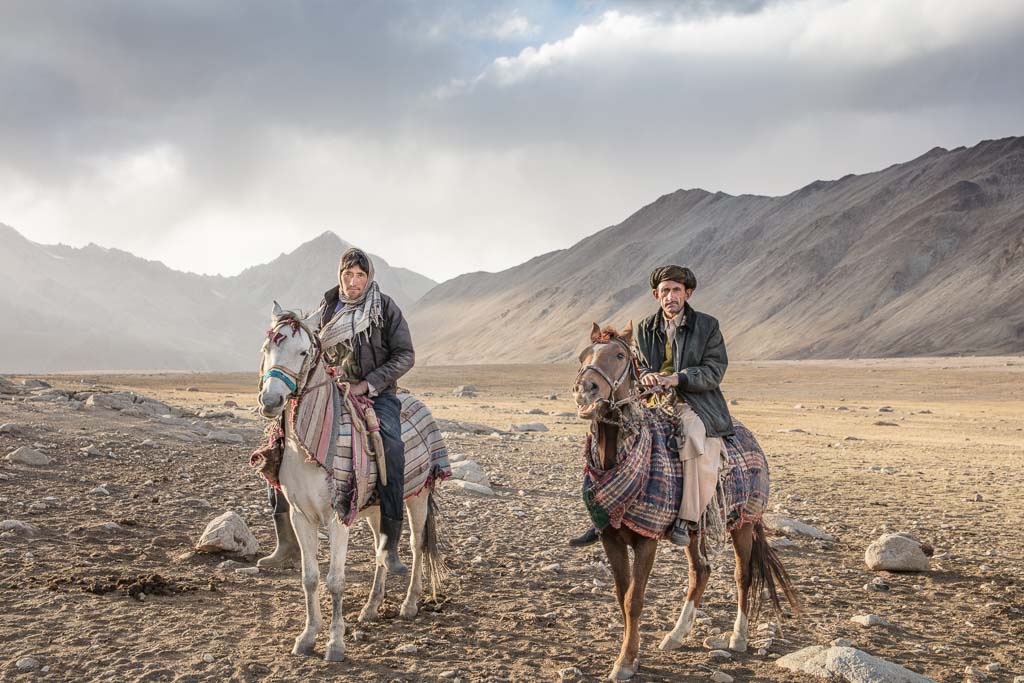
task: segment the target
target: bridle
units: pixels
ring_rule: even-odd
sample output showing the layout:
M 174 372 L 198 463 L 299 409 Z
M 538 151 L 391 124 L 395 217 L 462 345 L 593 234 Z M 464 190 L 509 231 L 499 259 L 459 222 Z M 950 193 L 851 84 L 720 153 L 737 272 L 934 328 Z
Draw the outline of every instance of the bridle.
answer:
M 300 396 L 313 387 L 304 387 L 322 355 L 322 350 L 319 339 L 306 324 L 296 318 L 289 315 L 278 320 L 266 333 L 269 342 L 278 346 L 285 337 L 285 333 L 281 332 L 281 328 L 287 326 L 291 328 L 291 336 L 294 337 L 300 329 L 305 332 L 312 344 L 313 353 L 306 356 L 300 369 L 297 373 L 281 365 L 273 365 L 264 371 L 262 365 L 258 388 L 261 393 L 265 382 L 272 378 L 278 378 L 291 390 L 290 397 L 296 397 Z
M 606 403 L 619 416 L 617 421 L 604 418 L 598 415 L 594 418 L 598 421 L 622 427 L 624 423 L 622 416 L 622 406 L 635 403 L 651 395 L 662 393 L 663 389 L 659 385 L 639 393 L 635 389 L 639 382 L 633 351 L 629 344 L 620 338 L 614 337 L 607 342 L 596 342 L 591 346 L 591 350 L 595 350 L 597 346 L 609 343 L 615 343 L 621 346 L 626 353 L 628 359 L 622 371 L 614 381 L 603 369 L 592 363 L 582 366 L 576 375 L 575 386 L 579 386 L 584 375 L 588 372 L 592 371 L 598 374 L 611 388 L 607 399 L 599 399 L 596 403 Z M 633 387 L 625 398 L 616 401 L 613 396 L 627 378 L 631 378 Z

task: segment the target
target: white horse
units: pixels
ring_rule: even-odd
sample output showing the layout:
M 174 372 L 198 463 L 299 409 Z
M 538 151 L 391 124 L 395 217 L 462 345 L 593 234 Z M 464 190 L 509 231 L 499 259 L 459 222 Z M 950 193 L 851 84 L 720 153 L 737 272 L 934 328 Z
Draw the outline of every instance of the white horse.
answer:
M 329 533 L 330 555 L 326 585 L 331 597 L 332 619 L 325 657 L 329 661 L 342 661 L 345 653 L 342 600 L 349 529 L 339 518 L 331 504 L 331 489 L 324 470 L 318 463 L 307 461 L 291 434 L 286 434 L 286 444 L 279 476 L 281 487 L 290 505 L 290 518 L 301 550 L 302 578 L 306 607 L 306 627 L 296 639 L 292 655 L 311 655 L 322 620 L 317 590 L 319 584 L 318 541 L 317 533 L 320 525 L 326 525 Z M 290 397 L 301 396 L 310 373 L 322 360 L 318 341 L 311 330 L 315 315 L 305 319 L 283 309 L 275 302 L 270 333 L 262 348 L 264 373 L 261 378 L 258 400 L 261 413 L 266 417 L 276 419 L 282 414 Z M 444 566 L 438 546 L 435 503 L 432 484 L 405 500 L 410 528 L 413 562 L 408 590 L 399 612 L 403 618 L 414 618 L 418 612 L 417 604 L 422 592 L 424 564 L 430 564 L 432 591 L 435 599 Z M 374 536 L 377 559 L 372 589 L 358 619 L 362 622 L 376 619 L 384 596 L 386 570 L 383 563 L 385 539 L 378 533 L 380 506 L 371 506 L 360 512 L 357 519 L 365 518 Z

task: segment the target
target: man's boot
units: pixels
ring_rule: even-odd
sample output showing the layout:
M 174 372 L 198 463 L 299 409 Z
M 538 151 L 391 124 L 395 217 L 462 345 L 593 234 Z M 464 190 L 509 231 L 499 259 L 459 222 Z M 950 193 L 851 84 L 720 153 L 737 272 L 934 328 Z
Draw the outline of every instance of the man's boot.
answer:
M 579 536 L 576 537 L 569 540 L 569 546 L 577 548 L 591 545 L 599 540 L 599 534 L 595 528 L 592 525 L 589 529 Z
M 677 519 L 669 537 L 669 541 L 676 545 L 685 547 L 690 545 L 691 538 L 690 533 L 691 523 L 683 519 Z
M 402 563 L 398 553 L 398 545 L 402 529 L 402 521 L 389 518 L 382 515 L 380 522 L 380 533 L 386 536 L 383 557 L 378 552 L 378 562 L 384 565 L 390 574 L 401 575 L 408 575 L 408 567 Z
M 272 554 L 257 561 L 257 567 L 264 568 L 292 568 L 301 560 L 301 554 L 294 531 L 289 518 L 289 513 L 274 513 L 274 519 L 277 543 L 277 547 Z

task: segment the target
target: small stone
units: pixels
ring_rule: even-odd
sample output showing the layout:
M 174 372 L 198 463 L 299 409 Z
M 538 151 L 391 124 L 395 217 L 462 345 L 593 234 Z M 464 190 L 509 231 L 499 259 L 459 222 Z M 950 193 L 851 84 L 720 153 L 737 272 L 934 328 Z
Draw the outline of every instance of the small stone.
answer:
M 92 444 L 79 450 L 84 454 L 91 456 L 102 456 L 103 452 L 99 448 L 93 444 Z
M 965 675 L 976 680 L 983 681 L 988 679 L 988 675 L 982 670 L 976 667 L 970 666 L 966 666 L 964 671 Z
M 511 423 L 509 431 L 518 432 L 545 432 L 549 431 L 547 426 L 540 422 L 532 422 L 528 423 L 512 424 Z
M 712 659 L 717 660 L 727 661 L 732 659 L 732 655 L 729 651 L 720 649 L 710 650 L 709 655 Z
M 203 661 L 206 663 L 211 663 L 215 662 L 215 657 L 211 654 L 204 654 L 203 657 Z
M 365 639 L 365 632 L 360 630 L 352 631 L 352 640 L 357 642 L 361 641 Z
M 438 678 L 442 679 L 446 679 L 455 678 L 458 674 L 458 670 L 446 670 L 448 671 L 443 671 L 438 674 Z
M 984 500 L 982 494 L 978 493 L 976 494 L 975 494 L 973 498 L 973 502 L 983 502 Z
M 583 673 L 578 667 L 567 667 L 558 671 L 559 680 L 575 680 L 583 678 Z
M 729 404 L 734 406 L 739 404 L 739 401 L 736 399 L 731 399 L 729 402 Z
M 197 387 L 193 386 L 190 386 L 186 388 L 187 393 L 188 392 L 198 392 L 201 390 Z
M 17 520 L 8 519 L 0 522 L 0 531 L 12 531 L 17 534 L 31 536 L 39 532 L 35 525 Z
M 837 638 L 831 641 L 831 645 L 837 647 L 853 647 L 853 643 L 852 640 L 845 638 Z
M 803 404 L 798 404 L 794 405 L 794 407 L 795 410 L 802 410 L 806 408 L 807 407 Z
M 255 554 L 259 549 L 259 543 L 249 530 L 243 519 L 236 512 L 228 511 L 212 520 L 207 526 L 197 544 L 195 549 L 200 552 L 225 552 L 236 553 L 243 556 Z
M 541 568 L 541 571 L 549 573 L 558 573 L 561 569 L 559 563 L 553 563 L 545 566 Z
M 878 615 L 872 614 L 867 614 L 865 615 L 856 615 L 851 618 L 851 621 L 865 627 L 878 626 L 886 626 L 890 623 Z
M 6 460 L 13 463 L 22 464 L 32 466 L 45 466 L 50 464 L 51 460 L 49 457 L 42 453 L 26 446 L 22 446 L 6 455 Z
M 720 671 L 715 671 L 710 675 L 710 679 L 716 683 L 733 683 L 734 679 L 731 675 L 725 673 Z
M 406 643 L 398 646 L 395 650 L 395 654 L 415 654 L 418 650 L 418 646 L 412 643 Z
M 103 486 L 98 486 L 86 492 L 88 495 L 103 496 L 109 496 L 110 494 L 109 490 Z
M 206 436 L 207 440 L 219 443 L 224 443 L 239 444 L 244 442 L 244 439 L 241 434 L 225 431 L 211 431 Z
M 728 646 L 728 641 L 723 637 L 715 635 L 704 638 L 703 645 L 706 649 L 713 650 L 725 650 Z
M 235 568 L 234 572 L 238 574 L 252 575 L 256 575 L 260 573 L 259 568 L 254 566 L 250 566 L 244 567 Z
M 0 434 L 11 434 L 15 433 L 19 430 L 16 424 L 10 423 L 6 423 L 0 426 Z
M 882 406 L 877 409 L 877 412 L 882 413 L 892 413 L 894 409 L 890 406 Z
M 238 403 L 232 400 L 225 400 L 223 404 L 224 407 L 231 408 L 238 408 Z
M 15 665 L 18 670 L 25 671 L 32 671 L 38 669 L 40 666 L 39 662 L 35 659 L 31 657 L 24 657 L 17 660 Z

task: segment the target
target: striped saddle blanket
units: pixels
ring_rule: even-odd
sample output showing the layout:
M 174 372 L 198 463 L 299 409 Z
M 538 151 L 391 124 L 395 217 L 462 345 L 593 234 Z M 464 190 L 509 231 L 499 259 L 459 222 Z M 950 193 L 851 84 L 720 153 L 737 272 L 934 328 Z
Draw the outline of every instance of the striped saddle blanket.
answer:
M 583 498 L 594 525 L 599 530 L 609 525 L 617 529 L 623 525 L 644 537 L 661 538 L 669 532 L 677 517 L 682 491 L 682 471 L 674 435 L 676 430 L 673 418 L 639 405 L 631 432 L 619 440 L 617 465 L 608 470 L 600 470 L 595 434 L 591 433 L 586 442 Z M 734 435 L 724 438 L 727 464 L 721 473 L 716 497 L 722 521 L 729 529 L 760 520 L 767 507 L 769 480 L 766 457 L 752 434 L 745 426 L 734 420 Z
M 331 380 L 305 394 L 301 402 L 292 402 L 289 407 L 288 424 L 306 457 L 322 466 L 331 485 L 333 506 L 343 523 L 351 524 L 362 509 L 377 502 L 376 488 L 378 469 L 373 450 L 373 438 L 365 423 L 350 409 L 352 399 L 345 397 Z M 405 448 L 404 493 L 405 498 L 418 494 L 426 487 L 452 476 L 447 447 L 435 419 L 425 404 L 413 395 L 403 392 L 397 396 L 401 402 L 401 431 Z

